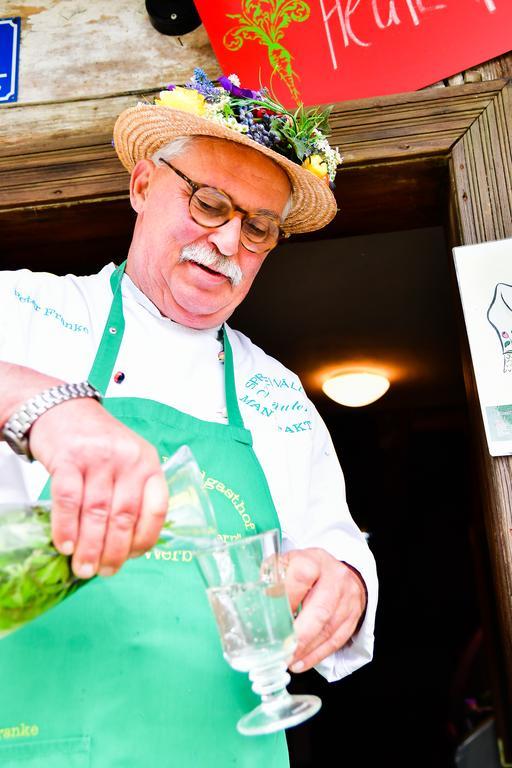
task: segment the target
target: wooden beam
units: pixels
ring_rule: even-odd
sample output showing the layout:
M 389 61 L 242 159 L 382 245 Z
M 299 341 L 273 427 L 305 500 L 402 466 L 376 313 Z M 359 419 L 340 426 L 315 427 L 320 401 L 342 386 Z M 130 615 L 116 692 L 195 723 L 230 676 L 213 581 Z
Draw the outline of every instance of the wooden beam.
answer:
M 450 160 L 450 173 L 452 185 L 451 215 L 453 236 L 458 243 L 470 244 L 512 237 L 512 85 L 505 85 L 453 147 Z M 463 359 L 467 394 L 472 419 L 474 443 L 478 457 L 480 489 L 494 580 L 499 626 L 500 642 L 503 658 L 496 660 L 503 670 L 501 685 L 505 716 L 502 724 L 502 736 L 506 743 L 508 763 L 512 762 L 512 457 L 491 457 L 488 449 L 468 342 L 465 338 Z
M 346 164 L 358 164 L 368 162 L 444 154 L 448 155 L 452 147 L 501 91 L 507 81 L 496 81 L 399 95 L 347 102 L 336 105 L 332 113 L 332 142 L 340 146 Z
M 70 102 L 10 106 L 3 111 L 4 119 L 0 125 L 0 212 L 31 206 L 46 206 L 67 202 L 120 196 L 127 193 L 128 176 L 120 164 L 111 145 L 112 130 L 117 115 L 125 108 L 149 96 L 145 93 Z M 466 86 L 347 102 L 336 105 L 332 115 L 332 142 L 339 145 L 344 155 L 346 167 L 368 163 L 399 161 L 421 157 L 448 156 L 451 148 L 502 90 L 505 80 Z

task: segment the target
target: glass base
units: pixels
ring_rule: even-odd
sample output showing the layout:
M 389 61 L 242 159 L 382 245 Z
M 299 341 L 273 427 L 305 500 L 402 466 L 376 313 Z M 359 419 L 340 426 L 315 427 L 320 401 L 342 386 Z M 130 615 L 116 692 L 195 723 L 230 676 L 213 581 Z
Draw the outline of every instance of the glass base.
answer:
M 239 720 L 237 724 L 237 729 L 241 734 L 249 736 L 267 734 L 295 726 L 316 714 L 321 706 L 321 699 L 313 695 L 291 695 L 287 694 L 283 697 L 279 697 L 273 701 L 263 703 Z

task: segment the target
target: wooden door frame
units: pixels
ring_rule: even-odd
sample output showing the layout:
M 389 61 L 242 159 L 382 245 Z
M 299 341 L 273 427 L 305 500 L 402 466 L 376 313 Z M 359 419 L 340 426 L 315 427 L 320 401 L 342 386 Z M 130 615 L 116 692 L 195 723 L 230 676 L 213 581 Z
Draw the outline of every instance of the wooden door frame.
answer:
M 512 237 L 512 83 L 505 79 L 336 104 L 332 113 L 332 141 L 343 149 L 345 172 L 367 169 L 370 174 L 383 166 L 395 166 L 397 170 L 420 161 L 444 162 L 448 169 L 450 192 L 446 210 L 452 244 L 467 244 Z M 0 219 L 42 209 L 126 198 L 128 177 L 120 165 L 111 146 L 112 126 L 119 112 L 146 94 L 122 94 L 105 98 L 3 107 L 0 129 Z M 495 590 L 503 675 L 502 693 L 508 705 L 512 703 L 512 457 L 489 457 L 472 368 L 463 331 L 461 346 L 475 450 L 478 458 L 482 511 L 485 524 Z M 498 724 L 504 739 L 504 760 L 512 763 L 512 745 L 504 735 L 512 733 L 512 718 Z

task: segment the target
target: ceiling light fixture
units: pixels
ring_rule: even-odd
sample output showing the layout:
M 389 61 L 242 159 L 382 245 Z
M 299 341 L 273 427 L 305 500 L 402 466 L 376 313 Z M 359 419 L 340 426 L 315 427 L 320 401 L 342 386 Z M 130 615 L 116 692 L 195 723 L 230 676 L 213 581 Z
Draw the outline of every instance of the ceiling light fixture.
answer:
M 332 375 L 321 385 L 325 394 L 336 402 L 349 407 L 361 407 L 376 401 L 386 393 L 390 385 L 389 378 L 379 373 L 360 370 L 350 370 Z

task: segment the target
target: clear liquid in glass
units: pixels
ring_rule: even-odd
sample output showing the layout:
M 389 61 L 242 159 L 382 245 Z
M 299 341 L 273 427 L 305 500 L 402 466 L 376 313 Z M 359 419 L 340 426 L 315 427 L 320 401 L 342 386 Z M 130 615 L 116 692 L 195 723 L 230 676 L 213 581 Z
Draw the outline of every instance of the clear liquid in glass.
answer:
M 272 665 L 279 662 L 287 662 L 292 658 L 296 643 L 293 628 L 293 622 L 284 585 L 280 584 L 270 586 L 262 582 L 235 584 L 225 587 L 210 588 L 206 591 L 220 631 L 224 656 L 227 662 L 237 671 L 248 672 L 257 667 Z
M 290 695 L 286 689 L 291 677 L 287 670 L 296 648 L 296 637 L 285 585 L 285 574 L 280 562 L 280 533 L 278 529 L 271 529 L 255 536 L 243 537 L 236 541 L 196 550 L 195 559 L 206 587 L 208 598 L 216 621 L 225 659 L 233 669 L 248 674 L 254 693 L 260 697 L 261 703 L 238 720 L 236 727 L 241 734 L 251 736 L 269 733 L 297 725 L 315 714 L 322 704 L 318 697 L 309 695 Z

